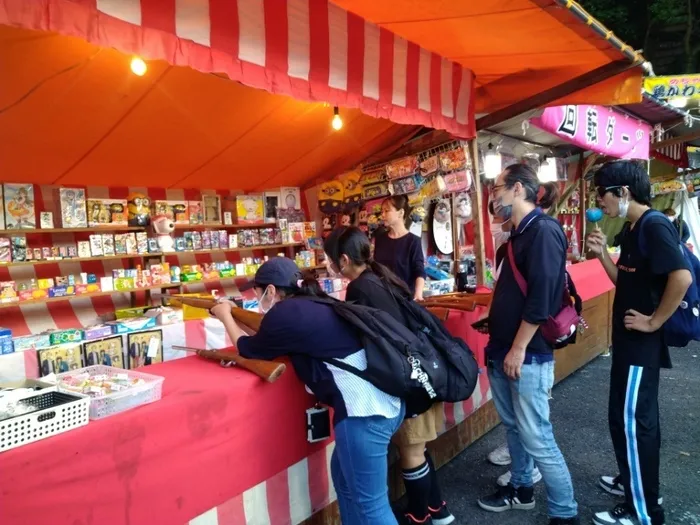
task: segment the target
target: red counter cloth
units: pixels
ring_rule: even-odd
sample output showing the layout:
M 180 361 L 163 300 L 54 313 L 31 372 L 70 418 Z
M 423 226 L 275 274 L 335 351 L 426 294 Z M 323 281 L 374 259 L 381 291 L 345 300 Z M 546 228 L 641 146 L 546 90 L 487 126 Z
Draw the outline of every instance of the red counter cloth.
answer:
M 608 277 L 601 263 L 596 258 L 568 266 L 567 269 L 576 287 L 578 293 L 581 297 L 582 301 L 586 301 L 608 292 L 615 287 Z
M 243 370 L 222 368 L 218 363 L 194 356 L 145 368 L 141 371 L 165 377 L 162 400 L 98 421 L 91 421 L 87 426 L 0 454 L 0 524 L 8 525 L 180 525 L 265 480 L 326 445 L 322 443 L 311 445 L 306 440 L 305 410 L 314 403 L 290 367 L 276 383 L 270 384 Z

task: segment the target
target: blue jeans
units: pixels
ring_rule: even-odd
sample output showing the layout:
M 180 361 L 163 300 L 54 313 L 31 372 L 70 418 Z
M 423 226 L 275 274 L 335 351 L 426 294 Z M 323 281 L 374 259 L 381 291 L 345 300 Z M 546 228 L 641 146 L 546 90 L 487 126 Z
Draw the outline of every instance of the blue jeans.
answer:
M 399 415 L 391 420 L 382 416 L 360 417 L 348 417 L 335 426 L 335 440 L 336 444 L 331 461 L 331 473 L 338 500 L 342 525 L 397 525 L 397 521 L 392 511 L 388 495 L 388 448 L 391 438 L 403 422 L 405 408 L 403 404 Z
M 495 361 L 489 364 L 488 372 L 495 406 L 507 432 L 507 442 L 512 460 L 511 469 L 511 482 L 515 487 L 532 486 L 532 473 L 535 463 L 541 472 L 546 488 L 548 503 L 548 513 L 550 517 L 569 518 L 577 515 L 578 510 L 570 474 L 563 456 L 555 440 L 550 419 L 549 394 L 554 382 L 554 361 L 539 363 L 533 356 L 533 362 L 522 366 L 520 379 L 513 381 L 503 372 L 503 361 Z

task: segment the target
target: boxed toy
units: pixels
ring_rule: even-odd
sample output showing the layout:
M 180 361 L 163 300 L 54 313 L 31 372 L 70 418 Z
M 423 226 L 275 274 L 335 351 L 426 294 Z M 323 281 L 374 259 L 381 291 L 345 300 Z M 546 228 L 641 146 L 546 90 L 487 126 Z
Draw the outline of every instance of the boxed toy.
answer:
M 262 195 L 258 194 L 254 194 L 252 195 L 240 195 L 236 196 L 237 210 L 237 220 L 238 224 L 259 224 L 264 222 L 264 200 Z
M 203 206 L 201 201 L 188 201 L 189 224 L 196 225 L 203 224 L 204 220 Z
M 63 228 L 84 228 L 88 227 L 86 207 L 86 194 L 85 189 L 77 188 L 59 188 L 55 190 L 56 196 L 56 203 L 60 206 L 57 214 L 60 218 L 60 223 Z
M 129 333 L 143 330 L 154 327 L 156 324 L 156 317 L 137 317 L 135 318 L 125 319 L 114 321 L 110 321 L 104 324 L 112 325 L 115 334 L 120 334 Z
M 96 257 L 103 256 L 102 239 L 102 235 L 98 234 L 89 236 L 90 244 L 90 251 L 92 257 Z
M 87 327 L 82 330 L 82 336 L 83 340 L 88 341 L 98 339 L 112 335 L 112 326 L 102 324 L 90 327 Z
M 10 184 L 6 183 L 4 186 L 4 200 L 5 226 L 7 230 L 28 229 L 36 229 L 36 215 L 34 199 L 34 189 L 32 184 Z
M 7 328 L 0 327 L 0 354 L 8 354 L 14 352 L 12 337 L 12 333 L 11 329 Z
M 102 248 L 104 256 L 115 256 L 115 249 L 114 234 L 102 234 Z
M 48 289 L 48 293 L 50 298 L 57 297 L 64 297 L 74 295 L 76 294 L 75 285 L 58 285 Z
M 44 299 L 48 297 L 48 293 L 47 289 L 29 289 L 25 290 L 19 290 L 19 300 L 22 301 L 33 300 L 37 300 Z
M 11 242 L 9 238 L 4 237 L 0 237 L 0 263 L 8 263 L 12 262 L 11 246 Z
M 216 195 L 203 195 L 202 200 L 204 216 L 204 222 L 207 224 L 222 224 L 222 209 L 220 196 Z
M 15 281 L 4 281 L 0 283 L 0 303 L 8 303 L 15 302 L 19 301 L 17 293 L 16 285 Z
M 127 199 L 87 199 L 88 223 L 89 227 L 110 226 L 126 226 L 128 223 L 127 208 Z
M 46 332 L 38 334 L 30 335 L 14 338 L 14 351 L 17 352 L 28 350 L 37 350 L 47 348 L 51 346 L 50 334 Z
M 73 343 L 82 341 L 83 332 L 79 329 L 63 329 L 65 330 L 49 331 L 51 345 L 55 345 L 67 343 Z

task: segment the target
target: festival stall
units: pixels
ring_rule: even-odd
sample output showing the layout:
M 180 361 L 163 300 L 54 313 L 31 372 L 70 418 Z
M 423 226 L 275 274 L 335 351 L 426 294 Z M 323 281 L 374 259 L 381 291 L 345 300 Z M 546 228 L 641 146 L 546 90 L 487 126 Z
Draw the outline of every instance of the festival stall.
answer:
M 29 414 L 0 419 L 0 520 L 3 524 L 146 523 L 332 523 L 337 513 L 328 465 L 334 442 L 308 443 L 303 411 L 315 402 L 289 368 L 272 386 L 251 374 L 185 354 L 174 346 L 219 348 L 231 346 L 219 324 L 196 310 L 148 310 L 163 291 L 213 291 L 238 296 L 242 307 L 255 308 L 252 298 L 238 295 L 236 284 L 249 277 L 264 258 L 282 253 L 310 270 L 320 265 L 317 190 L 305 191 L 340 174 L 355 187 L 375 189 L 358 200 L 370 200 L 388 190 L 425 188 L 438 224 L 460 224 L 438 249 L 463 276 L 464 290 L 483 285 L 490 242 L 484 242 L 485 193 L 475 132 L 557 100 L 563 103 L 620 103 L 637 101 L 643 59 L 574 3 L 521 1 L 505 14 L 496 3 L 436 5 L 407 2 L 201 0 L 184 4 L 152 1 L 0 0 L 0 56 L 14 74 L 0 100 L 4 232 L 0 232 L 1 330 L 0 382 L 38 389 L 53 403 L 28 424 Z M 438 463 L 443 463 L 497 423 L 484 373 L 473 396 L 465 402 L 445 405 L 446 429 L 434 446 Z M 588 323 L 601 327 L 578 341 L 588 349 L 558 363 L 558 379 L 576 369 L 607 342 L 608 310 L 600 307 Z M 466 340 L 483 366 L 484 339 L 468 327 L 480 312 L 448 313 L 443 317 L 450 330 Z M 586 300 L 596 300 L 602 269 L 582 263 L 571 272 Z M 87 384 L 70 374 L 84 365 L 111 366 L 120 371 L 93 373 Z M 343 182 L 343 205 L 361 221 L 354 195 Z M 61 391 L 40 380 L 54 373 L 69 374 Z M 328 292 L 342 293 L 342 281 L 322 280 Z M 77 388 L 93 397 L 91 402 L 69 393 Z M 509 29 L 512 38 L 501 40 L 494 28 Z M 489 51 L 469 45 L 477 34 Z M 527 60 L 522 60 L 522 42 L 528 42 Z

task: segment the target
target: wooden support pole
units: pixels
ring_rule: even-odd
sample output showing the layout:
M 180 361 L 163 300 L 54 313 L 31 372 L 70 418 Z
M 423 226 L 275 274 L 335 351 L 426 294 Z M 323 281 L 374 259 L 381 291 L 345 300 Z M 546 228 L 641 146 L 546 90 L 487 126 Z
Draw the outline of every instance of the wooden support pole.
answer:
M 579 181 L 579 221 L 580 225 L 579 240 L 579 248 L 578 246 L 580 256 L 583 256 L 586 231 L 586 214 L 585 214 L 588 198 L 586 192 L 586 185 L 584 169 L 584 155 L 582 151 L 579 155 L 577 170 Z
M 483 211 L 484 205 L 482 197 L 482 189 L 480 177 L 478 146 L 478 140 L 475 138 L 467 141 L 464 145 L 466 157 L 470 160 L 473 178 L 472 219 L 474 222 L 474 247 L 476 270 L 477 285 L 486 285 L 486 260 L 483 240 L 485 235 L 483 216 Z

